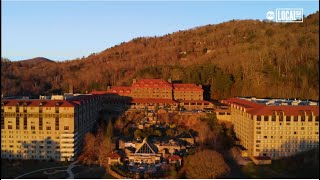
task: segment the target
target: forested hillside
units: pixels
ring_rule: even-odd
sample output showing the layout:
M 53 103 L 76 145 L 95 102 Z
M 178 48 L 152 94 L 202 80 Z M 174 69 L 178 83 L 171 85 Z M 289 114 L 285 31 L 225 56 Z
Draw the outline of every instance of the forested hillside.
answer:
M 108 85 L 130 85 L 133 78 L 160 78 L 189 83 L 200 83 L 211 87 L 211 98 L 225 98 L 231 96 L 282 97 L 289 98 L 319 99 L 319 15 L 319 11 L 305 18 L 303 23 L 276 23 L 253 20 L 234 20 L 216 25 L 209 25 L 177 32 L 160 37 L 148 37 L 136 38 L 130 41 L 113 47 L 99 53 L 94 53 L 87 57 L 63 62 L 41 61 L 34 63 L 12 62 L 2 58 L 1 65 L 1 90 L 4 95 L 19 95 L 60 93 L 68 91 L 69 85 L 73 86 L 75 92 L 84 92 L 94 90 L 105 90 Z

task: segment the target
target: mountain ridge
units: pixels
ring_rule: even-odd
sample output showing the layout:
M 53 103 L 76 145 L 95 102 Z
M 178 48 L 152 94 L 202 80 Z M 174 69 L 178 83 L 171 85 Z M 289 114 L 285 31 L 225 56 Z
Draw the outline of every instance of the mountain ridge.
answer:
M 48 67 L 41 63 L 33 67 L 33 72 L 24 67 L 17 66 L 10 63 L 1 62 L 6 65 L 2 70 L 5 76 L 1 81 L 5 83 L 1 90 L 6 94 L 15 94 L 19 93 L 34 94 L 42 94 L 56 92 L 64 92 L 68 90 L 68 86 L 72 85 L 78 93 L 93 90 L 103 90 L 109 85 L 130 85 L 133 78 L 160 78 L 165 79 L 170 78 L 176 81 L 201 84 L 210 86 L 210 93 L 212 98 L 223 98 L 233 96 L 265 96 L 274 97 L 319 99 L 318 90 L 319 84 L 315 81 L 319 80 L 319 55 L 318 51 L 319 47 L 319 11 L 305 18 L 305 23 L 282 24 L 255 20 L 233 20 L 215 25 L 208 25 L 176 32 L 159 37 L 140 37 L 107 49 L 98 53 L 93 53 L 87 57 L 73 60 L 53 63 Z M 10 89 L 13 84 L 17 84 L 17 88 Z M 289 86 L 292 91 L 287 91 Z M 49 70 L 44 71 L 45 67 Z

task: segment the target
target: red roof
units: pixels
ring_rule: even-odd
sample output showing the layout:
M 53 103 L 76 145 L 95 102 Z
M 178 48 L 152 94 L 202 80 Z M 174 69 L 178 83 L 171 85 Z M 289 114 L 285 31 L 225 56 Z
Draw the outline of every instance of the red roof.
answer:
M 109 156 L 107 157 L 114 158 L 121 158 L 121 156 L 116 153 L 111 153 L 107 155 Z
M 107 93 L 113 93 L 121 95 L 131 95 L 131 87 L 123 86 L 113 86 L 112 88 L 107 91 Z
M 265 115 L 269 116 L 274 114 L 275 110 L 277 112 L 283 112 L 285 116 L 286 115 L 293 116 L 302 115 L 305 111 L 307 114 L 313 112 L 314 116 L 319 116 L 319 106 L 301 105 L 269 105 L 261 104 L 250 101 L 244 99 L 236 98 L 230 98 L 230 99 L 223 101 L 230 104 L 232 104 L 245 108 L 248 113 L 255 115 Z
M 180 156 L 176 155 L 172 155 L 168 157 L 168 159 L 173 160 L 178 160 L 182 159 Z
M 134 98 L 132 101 L 132 103 L 159 103 L 174 104 L 179 102 L 169 99 L 162 99 L 146 98 Z
M 74 105 L 73 103 L 66 100 L 23 100 L 11 99 L 9 100 L 2 100 L 0 101 L 4 102 L 5 106 L 15 106 L 19 103 L 20 106 L 23 106 L 24 103 L 26 103 L 26 106 L 31 107 L 36 107 L 40 106 L 40 103 L 42 103 L 42 106 L 45 107 L 55 107 L 57 104 L 60 107 L 74 107 Z
M 109 92 L 105 91 L 93 91 L 88 94 L 100 95 L 103 94 L 107 94 Z
M 132 84 L 132 88 L 161 88 L 172 89 L 172 85 L 168 82 L 164 80 L 160 79 L 141 79 L 139 80 L 138 80 L 134 83 Z
M 21 100 L 19 99 L 2 99 L 1 102 L 4 103 L 5 106 L 16 106 L 18 102 L 20 106 L 23 106 L 24 102 L 28 107 L 39 107 L 41 103 L 43 107 L 53 107 L 57 106 L 62 107 L 74 107 L 82 103 L 84 103 L 93 99 L 98 96 L 92 95 L 78 95 L 80 96 L 75 96 L 69 99 L 65 100 L 56 100 L 38 99 Z
M 196 91 L 203 92 L 203 90 L 201 86 L 197 86 L 196 84 L 173 84 L 174 91 Z
M 203 100 L 179 100 L 180 103 L 209 103 L 210 105 L 211 102 Z

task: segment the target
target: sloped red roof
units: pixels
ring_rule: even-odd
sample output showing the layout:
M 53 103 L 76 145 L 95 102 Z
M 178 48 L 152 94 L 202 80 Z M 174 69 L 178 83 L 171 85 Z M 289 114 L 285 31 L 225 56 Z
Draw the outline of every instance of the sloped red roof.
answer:
M 203 91 L 202 87 L 198 86 L 195 84 L 173 84 L 174 91 L 196 91 L 203 92 Z
M 99 93 L 99 95 L 103 94 L 107 94 L 109 92 L 105 91 L 93 91 L 88 94 L 91 94 L 98 95 Z
M 310 115 L 312 111 L 315 116 L 319 116 L 319 106 L 301 105 L 269 105 L 261 104 L 250 101 L 244 99 L 236 98 L 231 98 L 224 101 L 222 101 L 230 104 L 234 104 L 241 107 L 245 108 L 248 113 L 255 115 L 265 115 L 269 116 L 274 114 L 274 111 L 278 112 L 282 112 L 287 116 L 294 116 L 301 115 L 305 112 Z
M 112 88 L 108 90 L 107 93 L 112 93 L 122 95 L 131 95 L 131 87 L 123 86 L 112 86 L 114 87 L 110 87 Z
M 168 159 L 173 160 L 178 160 L 182 159 L 180 156 L 176 155 L 172 155 L 168 157 Z
M 8 100 L 2 100 L 2 102 L 5 102 L 5 106 L 16 106 L 18 102 L 21 105 L 19 106 L 23 106 L 24 103 L 26 103 L 26 106 L 31 107 L 36 107 L 40 106 L 40 103 L 42 103 L 42 106 L 45 107 L 54 107 L 58 104 L 59 107 L 74 107 L 74 105 L 73 103 L 66 100 L 21 100 L 12 99 Z
M 171 104 L 175 104 L 179 102 L 169 99 L 162 99 L 146 98 L 134 98 L 132 101 L 132 103 L 162 103 Z
M 74 107 L 82 103 L 92 100 L 98 96 L 95 95 L 78 95 L 80 96 L 75 96 L 69 99 L 65 100 L 58 100 L 38 99 L 30 99 L 26 100 L 14 99 L 2 99 L 1 102 L 3 102 L 5 106 L 16 106 L 18 102 L 20 106 L 23 106 L 24 103 L 26 103 L 26 106 L 31 107 L 39 107 L 41 103 L 43 107 L 53 107 L 57 106 L 62 107 Z
M 179 100 L 180 103 L 209 103 L 210 105 L 211 102 L 203 100 Z
M 159 88 L 172 89 L 172 87 L 171 83 L 168 82 L 164 80 L 160 79 L 142 79 L 138 80 L 134 83 L 132 84 L 132 88 Z

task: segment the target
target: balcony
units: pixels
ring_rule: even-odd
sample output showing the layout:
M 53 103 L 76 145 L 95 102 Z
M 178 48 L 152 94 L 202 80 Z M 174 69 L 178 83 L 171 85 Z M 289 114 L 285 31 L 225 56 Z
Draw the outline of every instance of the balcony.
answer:
M 78 134 L 76 131 L 75 133 L 71 132 L 62 132 L 61 135 L 61 137 L 73 137 L 78 135 Z
M 72 147 L 72 148 L 76 145 L 73 143 L 61 143 L 61 148 L 59 149 L 68 148 Z
M 61 152 L 61 155 L 59 156 L 74 156 L 74 153 L 72 152 Z
M 64 132 L 61 134 L 62 139 L 64 137 L 66 137 L 73 138 L 75 135 L 76 134 Z
M 60 142 L 62 143 L 65 142 L 74 142 L 75 139 L 71 138 L 67 139 L 68 138 L 62 138 Z
M 61 147 L 61 154 L 66 153 L 73 153 L 74 152 L 74 148 L 68 147 Z

